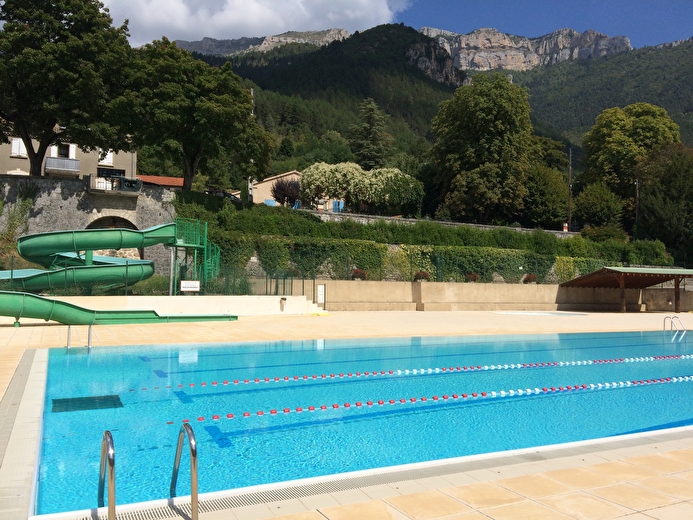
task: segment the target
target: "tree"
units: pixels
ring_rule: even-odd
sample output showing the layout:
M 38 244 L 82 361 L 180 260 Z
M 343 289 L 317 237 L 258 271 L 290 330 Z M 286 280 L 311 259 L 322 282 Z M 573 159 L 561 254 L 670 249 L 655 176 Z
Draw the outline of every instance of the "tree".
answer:
M 486 222 L 493 215 L 503 218 L 516 214 L 522 207 L 525 194 L 524 180 L 528 166 L 528 154 L 531 132 L 530 109 L 526 90 L 512 83 L 503 75 L 476 75 L 471 84 L 458 88 L 452 99 L 441 103 L 440 109 L 432 124 L 432 130 L 436 140 L 430 153 L 437 171 L 435 182 L 439 200 L 443 200 L 452 214 L 475 218 L 480 222 Z
M 554 168 L 550 168 L 543 164 L 532 164 L 529 170 L 526 183 L 527 193 L 525 201 L 525 208 L 522 214 L 523 220 L 530 225 L 547 229 L 554 228 L 559 230 L 563 223 L 567 222 L 568 186 L 564 173 Z
M 0 21 L 4 24 L 0 33 L 0 140 L 6 142 L 10 134 L 20 137 L 24 143 L 30 163 L 30 175 L 40 177 L 42 163 L 49 146 L 59 143 L 76 143 L 86 150 L 99 148 L 117 150 L 129 148 L 125 133 L 109 122 L 112 100 L 120 94 L 119 71 L 130 62 L 129 56 L 131 49 L 127 40 L 127 22 L 118 28 L 112 27 L 112 18 L 101 2 L 94 0 L 54 0 L 43 2 L 33 2 L 25 0 L 6 0 L 0 3 Z
M 665 109 L 646 103 L 635 103 L 622 109 L 617 107 L 604 110 L 597 118 L 595 124 L 585 136 L 583 141 L 585 153 L 584 160 L 586 169 L 580 180 L 584 184 L 601 181 L 616 195 L 623 200 L 626 220 L 625 224 L 628 228 L 633 224 L 635 216 L 636 177 L 635 173 L 638 161 L 644 158 L 650 150 L 663 143 L 680 143 L 680 134 L 678 125 L 670 118 Z
M 584 225 L 588 225 L 592 227 L 610 227 L 619 226 L 622 214 L 622 201 L 602 182 L 597 182 L 589 185 L 575 198 L 575 217 Z
M 164 38 L 147 45 L 137 51 L 137 63 L 130 81 L 131 89 L 123 100 L 124 105 L 133 111 L 132 130 L 133 140 L 140 145 L 160 144 L 163 153 L 182 162 L 184 177 L 183 189 L 190 191 L 195 173 L 211 159 L 226 152 L 234 155 L 238 167 L 243 168 L 245 174 L 261 178 L 269 164 L 272 146 L 266 132 L 259 127 L 253 117 L 253 104 L 250 91 L 241 87 L 240 78 L 233 73 L 228 63 L 219 69 L 194 59 L 191 54 Z
M 297 200 L 300 200 L 300 182 L 295 180 L 277 179 L 271 187 L 271 194 L 275 201 L 282 205 L 286 205 L 293 206 Z
M 342 163 L 335 165 L 329 165 L 325 163 L 317 163 L 303 170 L 301 180 L 301 200 L 307 204 L 312 204 L 321 199 L 343 199 L 349 209 L 370 213 L 385 214 L 400 214 L 415 215 L 419 213 L 423 194 L 423 188 L 421 182 L 395 168 L 389 168 L 365 171 L 356 163 Z
M 639 166 L 637 173 L 642 182 L 637 228 L 638 236 L 661 240 L 674 255 L 677 261 L 688 263 L 693 260 L 693 223 L 690 218 L 693 213 L 693 150 L 679 143 L 663 145 L 653 150 Z
M 392 137 L 385 130 L 385 116 L 373 99 L 369 98 L 362 102 L 359 111 L 359 123 L 350 127 L 350 136 L 349 143 L 352 151 L 356 157 L 356 161 L 365 171 L 383 167 L 387 159 L 392 154 Z

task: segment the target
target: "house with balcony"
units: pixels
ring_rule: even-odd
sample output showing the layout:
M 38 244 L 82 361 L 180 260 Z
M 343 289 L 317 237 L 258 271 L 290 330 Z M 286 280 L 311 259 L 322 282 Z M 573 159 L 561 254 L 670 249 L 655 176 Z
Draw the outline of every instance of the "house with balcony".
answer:
M 48 149 L 41 168 L 43 176 L 78 179 L 83 179 L 90 193 L 118 196 L 137 197 L 142 183 L 136 176 L 137 158 L 136 152 L 84 151 L 74 144 L 58 144 Z M 11 137 L 8 144 L 0 144 L 0 174 L 29 176 L 30 166 L 26 148 L 21 138 Z

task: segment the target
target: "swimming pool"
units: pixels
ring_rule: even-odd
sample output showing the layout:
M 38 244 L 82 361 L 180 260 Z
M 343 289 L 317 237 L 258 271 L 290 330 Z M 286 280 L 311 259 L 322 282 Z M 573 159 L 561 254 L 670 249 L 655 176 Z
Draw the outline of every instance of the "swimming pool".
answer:
M 198 442 L 201 493 L 265 483 L 601 437 L 693 424 L 693 404 L 689 398 L 693 379 L 693 355 L 689 338 L 661 332 L 335 340 L 240 343 L 220 346 L 199 345 L 56 350 L 50 351 L 38 481 L 37 514 L 95 508 L 99 466 L 99 446 L 104 429 L 112 432 L 116 449 L 118 505 L 167 497 L 178 431 L 185 420 L 193 426 Z M 180 495 L 189 479 L 187 464 L 181 464 Z

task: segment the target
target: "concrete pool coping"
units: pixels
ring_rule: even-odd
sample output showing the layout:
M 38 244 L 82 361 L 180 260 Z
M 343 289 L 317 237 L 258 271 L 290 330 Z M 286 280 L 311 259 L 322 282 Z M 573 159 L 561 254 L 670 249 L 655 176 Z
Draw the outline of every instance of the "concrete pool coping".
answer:
M 644 330 L 662 330 L 665 313 L 614 314 L 470 311 L 450 312 L 426 312 L 390 311 L 386 312 L 352 312 L 332 313 L 327 316 L 282 316 L 241 318 L 238 322 L 147 325 L 127 325 L 94 327 L 92 346 L 174 343 L 218 343 L 227 341 L 361 337 L 420 336 Z M 438 467 L 439 475 L 412 475 L 411 479 L 377 483 L 325 493 L 315 489 L 315 494 L 278 500 L 282 493 L 267 494 L 267 503 L 229 503 L 229 509 L 208 508 L 200 518 L 262 519 L 292 514 L 294 519 L 349 518 L 339 507 L 351 508 L 349 515 L 360 508 L 371 507 L 398 519 L 414 518 L 396 497 L 412 496 L 422 504 L 430 497 L 416 494 L 436 493 L 434 502 L 452 500 L 468 510 L 460 514 L 480 513 L 480 518 L 502 518 L 503 510 L 475 508 L 444 491 L 477 482 L 491 482 L 520 475 L 542 475 L 553 468 L 582 467 L 633 457 L 693 449 L 688 433 L 676 431 L 607 443 L 598 442 L 576 454 L 559 450 L 533 458 L 488 459 L 476 462 L 465 470 L 448 473 L 449 468 Z M 65 345 L 68 327 L 29 322 L 16 329 L 8 319 L 0 322 L 0 390 L 4 398 L 0 402 L 0 457 L 0 511 L 5 519 L 26 519 L 32 495 L 32 477 L 26 483 L 26 474 L 33 475 L 40 422 L 35 406 L 42 401 L 42 392 L 24 390 L 34 388 L 45 363 L 41 350 Z M 87 327 L 71 327 L 72 345 L 86 344 Z M 690 506 L 693 515 L 693 493 L 690 498 L 647 511 L 667 512 L 665 508 Z M 626 512 L 643 514 L 644 509 L 616 504 Z M 683 314 L 679 316 L 687 328 L 693 325 L 693 315 Z M 527 507 L 547 507 L 534 499 Z M 429 511 L 423 518 L 444 518 Z M 127 508 L 119 508 L 119 517 L 125 518 Z M 177 517 L 185 518 L 184 506 Z M 590 494 L 590 500 L 604 500 L 595 496 Z M 671 477 L 679 480 L 685 477 L 677 474 Z M 172 518 L 170 514 L 151 518 Z M 693 482 L 693 455 L 690 473 Z M 660 518 L 654 515 L 638 518 Z M 33 429 L 33 436 L 26 433 Z

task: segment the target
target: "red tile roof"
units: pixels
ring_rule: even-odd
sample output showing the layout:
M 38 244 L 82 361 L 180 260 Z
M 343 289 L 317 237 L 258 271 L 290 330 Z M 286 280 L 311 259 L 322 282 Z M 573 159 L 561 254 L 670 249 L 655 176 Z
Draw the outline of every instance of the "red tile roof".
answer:
M 183 178 L 175 177 L 161 176 L 141 175 L 137 175 L 137 178 L 141 180 L 143 183 L 152 184 L 160 186 L 169 187 L 182 188 L 184 180 Z

